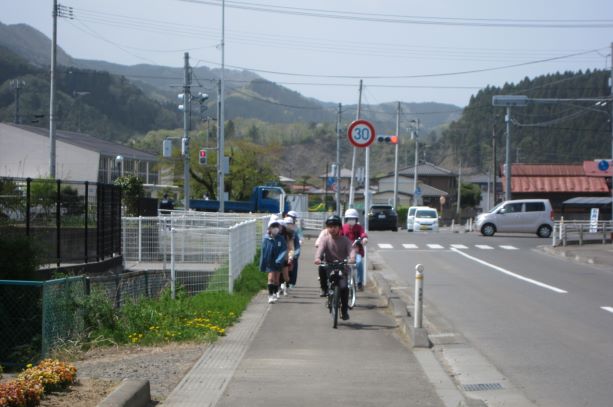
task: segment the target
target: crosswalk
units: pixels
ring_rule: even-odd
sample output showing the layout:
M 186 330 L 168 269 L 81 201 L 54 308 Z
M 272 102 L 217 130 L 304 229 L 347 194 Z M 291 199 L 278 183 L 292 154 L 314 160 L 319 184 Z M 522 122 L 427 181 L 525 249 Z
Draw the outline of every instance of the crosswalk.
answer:
M 421 245 L 410 243 L 403 243 L 399 245 L 396 245 L 388 243 L 378 243 L 377 245 L 379 249 L 398 249 L 400 248 L 412 250 L 450 250 L 448 249 L 468 250 L 474 248 L 482 250 L 494 250 L 498 249 L 507 250 L 518 250 L 517 247 L 510 245 L 499 245 L 495 246 L 482 244 L 476 244 L 473 246 L 468 246 L 464 244 L 450 244 L 447 247 L 441 244 L 435 243 L 428 243 Z

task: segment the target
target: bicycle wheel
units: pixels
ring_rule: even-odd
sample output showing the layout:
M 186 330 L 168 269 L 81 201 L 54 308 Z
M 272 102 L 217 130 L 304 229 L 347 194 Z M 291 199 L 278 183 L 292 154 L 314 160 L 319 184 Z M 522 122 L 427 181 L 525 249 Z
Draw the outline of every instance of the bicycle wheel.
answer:
M 349 304 L 348 302 L 349 310 L 353 308 L 356 302 L 357 292 L 357 286 L 356 271 L 355 267 L 352 267 L 348 277 L 349 300 Z
M 340 288 L 336 285 L 333 292 L 332 299 L 332 310 L 333 328 L 337 328 L 340 302 Z

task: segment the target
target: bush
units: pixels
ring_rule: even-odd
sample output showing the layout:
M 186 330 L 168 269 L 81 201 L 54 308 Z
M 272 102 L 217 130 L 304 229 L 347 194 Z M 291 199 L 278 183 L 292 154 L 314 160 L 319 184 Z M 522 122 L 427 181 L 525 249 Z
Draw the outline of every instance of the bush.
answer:
M 0 279 L 15 280 L 36 280 L 38 267 L 41 263 L 39 245 L 33 240 L 27 237 L 4 237 L 0 238 Z

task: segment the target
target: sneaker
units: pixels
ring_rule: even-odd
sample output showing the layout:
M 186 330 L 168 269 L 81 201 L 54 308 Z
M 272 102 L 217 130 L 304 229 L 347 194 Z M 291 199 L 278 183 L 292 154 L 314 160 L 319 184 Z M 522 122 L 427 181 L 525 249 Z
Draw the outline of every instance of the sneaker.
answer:
M 344 312 L 346 313 L 342 313 L 341 318 L 341 319 L 345 321 L 350 319 L 348 312 Z
M 275 296 L 273 295 L 269 295 L 268 298 L 268 303 L 271 304 L 276 302 Z
M 327 290 L 321 289 L 320 290 L 320 297 L 325 297 L 327 296 L 326 291 Z
M 287 296 L 288 294 L 288 287 L 284 282 L 281 286 L 281 287 L 280 291 L 283 296 Z
M 357 286 L 359 291 L 363 291 L 363 285 L 360 281 Z
M 295 284 L 290 284 L 289 287 L 290 289 L 294 289 L 295 288 Z

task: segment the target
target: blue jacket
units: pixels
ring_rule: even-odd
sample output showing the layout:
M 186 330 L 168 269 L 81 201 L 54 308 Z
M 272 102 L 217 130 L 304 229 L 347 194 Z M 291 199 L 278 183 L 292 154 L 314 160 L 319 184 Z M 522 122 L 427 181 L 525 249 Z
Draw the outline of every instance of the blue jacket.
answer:
M 263 239 L 261 247 L 260 270 L 263 272 L 280 271 L 285 264 L 287 259 L 287 244 L 284 237 L 279 234 L 273 238 L 268 234 L 266 234 Z

